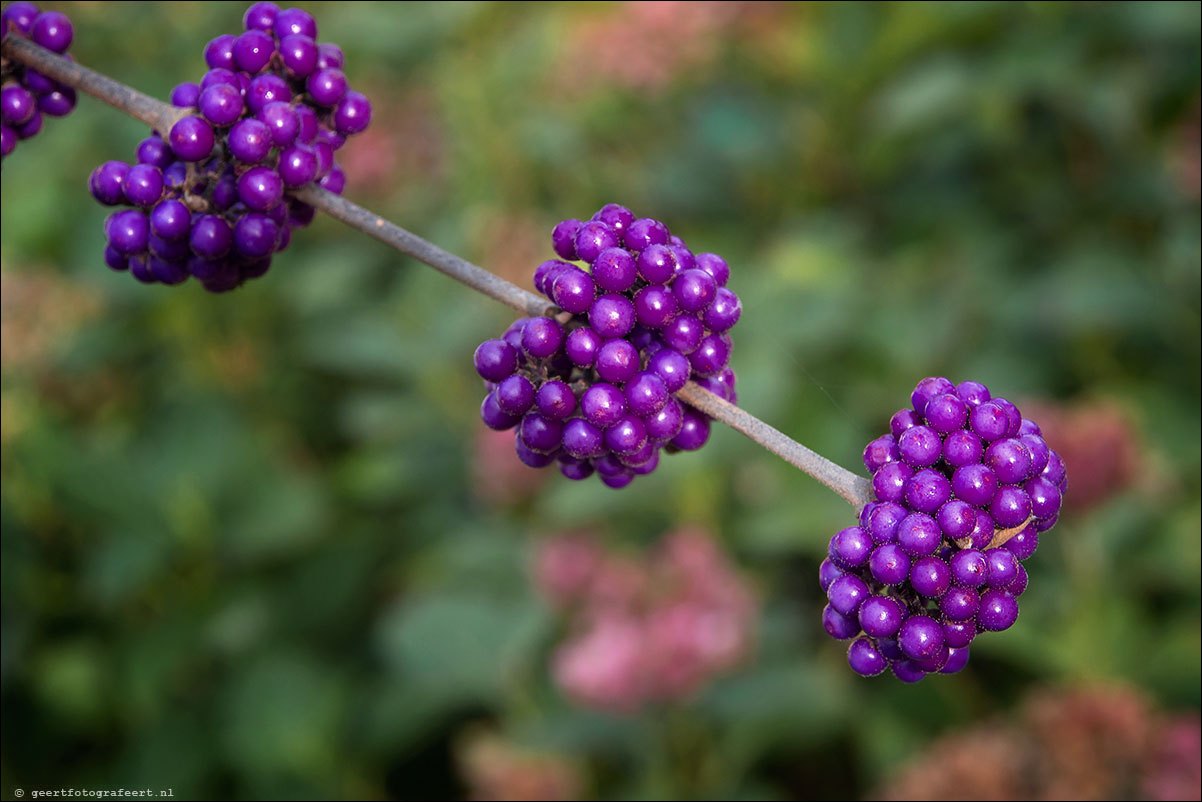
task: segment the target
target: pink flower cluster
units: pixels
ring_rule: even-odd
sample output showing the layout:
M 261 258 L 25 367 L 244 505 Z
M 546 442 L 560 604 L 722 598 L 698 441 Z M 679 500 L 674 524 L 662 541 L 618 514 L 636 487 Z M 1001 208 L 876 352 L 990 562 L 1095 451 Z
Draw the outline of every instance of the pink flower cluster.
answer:
M 569 634 L 553 654 L 553 678 L 566 695 L 579 704 L 612 712 L 632 713 L 650 704 L 689 699 L 714 676 L 735 667 L 750 651 L 757 608 L 752 591 L 711 536 L 697 529 L 684 529 L 666 535 L 655 552 L 638 558 L 606 551 L 589 536 L 577 534 L 556 536 L 543 543 L 537 554 L 534 573 L 540 591 L 569 617 Z

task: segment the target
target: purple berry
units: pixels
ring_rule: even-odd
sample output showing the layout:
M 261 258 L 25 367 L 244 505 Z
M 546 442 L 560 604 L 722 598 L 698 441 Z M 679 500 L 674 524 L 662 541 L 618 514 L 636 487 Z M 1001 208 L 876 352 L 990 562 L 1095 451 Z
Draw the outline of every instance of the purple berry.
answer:
M 172 149 L 178 158 L 184 161 L 201 161 L 207 158 L 212 151 L 215 144 L 215 139 L 213 131 L 209 124 L 202 118 L 194 116 L 190 116 L 181 119 L 173 125 L 169 134 L 169 141 Z
M 971 431 L 963 429 L 949 433 L 943 441 L 942 454 L 943 460 L 949 465 L 954 468 L 980 461 L 983 454 L 983 448 L 980 438 Z
M 333 119 L 335 130 L 339 133 L 347 136 L 359 133 L 366 129 L 370 122 L 372 114 L 372 107 L 370 101 L 361 93 L 348 89 L 335 108 Z
M 581 412 L 587 420 L 595 426 L 603 429 L 613 425 L 625 415 L 625 399 L 621 390 L 610 384 L 603 382 L 598 382 L 589 387 L 582 395 L 580 401 Z
M 138 254 L 147 248 L 149 233 L 149 224 L 146 216 L 142 211 L 132 209 L 115 212 L 108 217 L 105 222 L 105 235 L 110 245 L 119 252 L 126 255 Z
M 292 94 L 287 83 L 280 77 L 272 73 L 268 73 L 254 78 L 245 92 L 246 106 L 251 114 L 257 114 L 270 103 L 291 101 Z
M 231 153 L 237 161 L 247 164 L 256 164 L 265 160 L 270 153 L 273 144 L 271 129 L 264 123 L 257 119 L 248 118 L 237 121 L 231 128 L 227 138 L 227 143 Z
M 535 390 L 533 385 L 524 375 L 515 374 L 507 377 L 498 383 L 495 391 L 498 405 L 504 412 L 513 415 L 524 415 L 534 403 L 535 397 Z
M 342 71 L 336 68 L 326 68 L 313 73 L 308 78 L 306 82 L 306 90 L 309 96 L 317 105 L 329 108 L 335 106 L 346 94 L 348 87 L 347 79 Z
M 1017 577 L 1020 566 L 1016 557 L 1009 550 L 1002 548 L 994 548 L 984 552 L 987 562 L 986 584 L 993 588 L 1005 588 L 1011 585 Z
M 280 39 L 278 49 L 282 63 L 289 76 L 294 79 L 300 79 L 308 77 L 316 69 L 318 58 L 318 50 L 317 45 L 313 38 L 303 34 L 291 34 Z
M 597 333 L 587 326 L 582 326 L 571 331 L 566 338 L 565 349 L 566 354 L 573 364 L 583 368 L 592 367 L 595 363 L 597 355 L 604 341 Z
M 970 650 L 966 647 L 951 649 L 947 660 L 943 668 L 939 669 L 939 673 L 946 674 L 953 674 L 957 673 L 965 668 L 970 658 Z
M 623 455 L 635 454 L 647 444 L 647 434 L 642 419 L 631 415 L 625 415 L 605 430 L 605 442 L 607 447 L 616 454 Z
M 40 46 L 59 54 L 65 53 L 69 48 L 73 40 L 73 25 L 65 14 L 54 11 L 44 11 L 35 17 L 30 34 L 31 39 Z
M 823 560 L 819 568 L 819 584 L 824 593 L 825 593 L 833 581 L 846 573 L 827 558 Z
M 897 503 L 903 500 L 905 487 L 913 472 L 909 466 L 902 462 L 892 462 L 884 465 L 875 472 L 872 479 L 872 484 L 874 495 L 878 500 Z
M 682 389 L 689 379 L 691 367 L 687 357 L 681 353 L 670 348 L 666 348 L 653 354 L 648 361 L 647 369 L 657 375 L 662 380 L 670 393 L 675 393 Z
M 1043 478 L 1038 476 L 1025 483 L 1023 487 L 1031 502 L 1031 514 L 1041 521 L 1047 520 L 1057 515 L 1060 509 L 1062 499 L 1060 490 L 1050 482 Z
M 266 215 L 258 213 L 248 213 L 238 219 L 234 228 L 234 246 L 238 253 L 252 259 L 259 259 L 270 255 L 275 249 L 280 233 L 280 227 L 276 222 Z
M 700 449 L 707 442 L 710 435 L 710 422 L 708 418 L 698 411 L 691 407 L 684 407 L 681 426 L 679 433 L 670 440 L 671 445 L 681 450 L 688 451 Z
M 562 448 L 571 456 L 578 459 L 585 459 L 598 457 L 605 453 L 604 436 L 603 430 L 582 418 L 571 418 L 564 425 L 562 435 Z
M 695 257 L 695 266 L 711 275 L 719 287 L 725 286 L 729 280 L 730 269 L 726 260 L 716 254 L 710 253 L 698 253 Z
M 252 76 L 257 74 L 266 68 L 275 52 L 275 42 L 271 35 L 263 31 L 257 30 L 248 30 L 238 36 L 234 42 L 232 50 L 234 62 L 238 70 Z
M 620 236 L 624 233 L 635 218 L 632 212 L 625 207 L 615 203 L 609 203 L 604 206 L 593 216 L 593 220 L 604 223 Z
M 288 103 L 280 102 L 273 102 L 265 105 L 257 114 L 257 120 L 265 124 L 270 131 L 272 144 L 281 147 L 286 147 L 292 144 L 297 139 L 300 128 L 300 119 L 297 112 Z
M 944 631 L 945 643 L 952 650 L 962 649 L 970 644 L 977 634 L 975 621 L 971 620 L 963 621 L 949 621 L 945 620 L 942 625 Z
M 661 442 L 669 441 L 675 438 L 683 430 L 684 414 L 683 406 L 674 398 L 669 397 L 663 408 L 652 416 L 645 418 L 645 424 L 649 439 Z
M 278 172 L 268 167 L 258 166 L 248 170 L 237 179 L 238 198 L 249 208 L 256 211 L 266 211 L 277 205 L 283 197 L 284 185 Z
M 870 573 L 875 580 L 885 585 L 899 585 L 906 581 L 910 574 L 912 562 L 910 557 L 896 543 L 887 543 L 876 547 L 870 556 L 868 562 Z
M 935 464 L 940 459 L 942 448 L 942 442 L 938 433 L 933 429 L 923 424 L 906 429 L 898 439 L 898 447 L 902 460 L 911 466 L 917 468 L 927 467 Z
M 1018 439 L 1007 438 L 992 442 L 985 451 L 983 462 L 992 469 L 1000 482 L 1004 484 L 1018 484 L 1026 480 L 1031 473 L 1032 462 L 1030 453 L 1025 445 Z
M 638 277 L 638 272 L 636 262 L 629 252 L 622 248 L 612 247 L 600 252 L 592 263 L 592 275 L 599 287 L 606 292 L 625 292 L 633 286 Z
M 633 329 L 636 317 L 633 303 L 622 294 L 608 293 L 597 298 L 588 309 L 589 326 L 604 339 L 623 337 Z
M 970 427 L 983 441 L 990 442 L 1003 438 L 1007 435 L 1009 428 L 1009 418 L 1005 410 L 994 401 L 984 402 L 973 408 L 970 414 Z
M 313 180 L 317 173 L 317 157 L 310 145 L 296 144 L 281 151 L 279 156 L 278 173 L 285 187 L 292 188 L 301 187 Z
M 710 306 L 716 296 L 717 286 L 712 277 L 704 271 L 697 269 L 680 271 L 670 285 L 681 310 L 690 314 L 701 313 Z
M 1034 527 L 1026 526 L 1003 544 L 1003 548 L 1009 551 L 1020 561 L 1030 558 L 1036 550 L 1038 545 L 1038 532 Z
M 871 596 L 868 586 L 857 576 L 853 574 L 846 574 L 832 583 L 827 593 L 830 605 L 836 612 L 849 617 L 856 616 L 862 603 Z
M 1020 525 L 1030 516 L 1032 507 L 1030 498 L 1022 488 L 1004 484 L 996 493 L 988 508 L 989 513 L 997 525 L 1006 529 Z
M 845 640 L 855 637 L 861 631 L 856 617 L 840 614 L 829 604 L 824 607 L 821 617 L 824 630 L 833 638 L 837 640 Z
M 562 326 L 552 318 L 540 317 L 531 319 L 524 327 L 522 335 L 522 348 L 531 359 L 545 359 L 555 355 L 563 343 L 564 335 Z
M 864 633 L 872 637 L 891 637 L 897 633 L 906 619 L 906 611 L 902 603 L 893 598 L 886 596 L 872 596 L 864 601 L 860 607 L 857 619 Z
M 730 358 L 730 349 L 725 339 L 720 335 L 711 334 L 703 337 L 697 348 L 690 353 L 688 357 L 694 374 L 703 377 L 714 376 L 726 368 Z
M 564 381 L 550 380 L 542 384 L 536 394 L 536 404 L 540 413 L 547 418 L 562 420 L 568 418 L 576 409 L 576 398 L 571 388 Z
M 5 87 L 0 93 L 0 113 L 4 124 L 13 127 L 22 125 L 30 121 L 37 110 L 37 101 L 33 94 L 23 87 L 16 85 L 11 85 Z
M 942 628 L 935 620 L 925 615 L 915 615 L 907 619 L 901 626 L 898 632 L 898 644 L 904 653 L 913 660 L 925 660 L 935 656 L 944 645 L 944 636 Z
M 642 371 L 625 384 L 624 391 L 627 402 L 627 408 L 634 414 L 644 418 L 654 415 L 660 411 L 667 403 L 670 394 L 666 384 L 658 375 L 651 371 Z
M 149 220 L 151 231 L 157 236 L 165 240 L 181 240 L 187 237 L 190 231 L 191 223 L 191 213 L 187 206 L 179 200 L 168 199 L 159 202 L 150 213 Z
M 904 495 L 906 504 L 912 509 L 923 513 L 932 514 L 936 513 L 951 496 L 951 485 L 946 478 L 938 471 L 927 468 L 916 472 L 907 483 Z
M 873 644 L 871 640 L 864 638 L 858 638 L 849 646 L 848 655 L 848 662 L 851 669 L 860 676 L 869 677 L 876 676 L 884 672 L 889 665 L 888 661 Z
M 911 395 L 911 407 L 920 415 L 924 415 L 927 403 L 936 396 L 948 393 L 954 393 L 955 387 L 949 380 L 943 377 L 928 377 L 918 383 Z
M 998 490 L 998 482 L 996 476 L 991 469 L 981 463 L 972 463 L 956 469 L 952 477 L 951 483 L 952 491 L 956 498 L 978 507 L 986 506 L 992 501 Z
M 560 448 L 563 423 L 558 419 L 549 418 L 533 411 L 526 414 L 520 423 L 519 432 L 522 440 L 527 447 L 533 451 L 544 454 L 549 454 Z
M 828 556 L 841 568 L 848 570 L 862 566 L 867 562 L 870 554 L 873 550 L 872 541 L 864 530 L 858 526 L 846 528 L 837 533 L 831 538 L 828 549 Z
M 905 408 L 894 413 L 890 420 L 890 432 L 895 438 L 900 438 L 905 431 L 915 426 L 923 425 L 923 419 L 911 409 Z
M 276 14 L 272 29 L 276 37 L 282 39 L 290 35 L 297 34 L 307 36 L 313 39 L 317 38 L 317 26 L 313 17 L 300 8 L 289 8 L 280 11 Z
M 677 263 L 675 255 L 669 248 L 661 244 L 653 244 L 641 251 L 637 259 L 637 269 L 639 277 L 653 285 L 665 284 L 670 281 L 677 271 Z
M 597 374 L 603 381 L 619 384 L 632 380 L 639 371 L 640 362 L 638 350 L 629 342 L 623 339 L 613 339 L 605 342 L 598 352 L 595 367 Z
M 661 338 L 664 344 L 673 349 L 687 355 L 692 353 L 699 345 L 704 335 L 704 326 L 696 317 L 681 314 L 677 316 L 662 329 Z
M 869 472 L 873 473 L 886 463 L 900 460 L 900 454 L 895 440 L 892 435 L 884 435 L 868 443 L 863 452 L 863 463 Z
M 981 595 L 979 609 L 977 613 L 977 622 L 982 630 L 991 631 L 1003 631 L 1014 624 L 1018 616 L 1019 611 L 1017 602 L 1013 595 L 1002 589 L 990 588 Z
M 937 557 L 929 556 L 920 558 L 913 563 L 910 574 L 910 582 L 915 591 L 924 597 L 935 598 L 943 595 L 951 584 L 951 575 L 947 563 Z
M 990 392 L 985 385 L 974 381 L 964 381 L 957 385 L 955 389 L 956 395 L 970 407 L 976 407 L 990 400 L 991 396 Z
M 587 312 L 596 298 L 596 286 L 592 277 L 584 271 L 574 267 L 558 270 L 551 286 L 550 298 L 563 310 L 575 315 Z
M 669 234 L 667 227 L 659 221 L 649 218 L 639 218 L 630 223 L 622 237 L 625 246 L 629 249 L 640 253 L 650 246 L 655 245 L 664 245 L 668 244 Z
M 899 522 L 896 532 L 897 543 L 906 553 L 913 557 L 921 557 L 933 554 L 940 546 L 942 539 L 942 533 L 936 521 L 929 515 L 920 512 L 916 512 L 908 515 Z
M 122 203 L 124 199 L 123 185 L 125 177 L 130 169 L 130 165 L 117 161 L 108 161 L 98 166 L 92 173 L 89 179 L 89 188 L 94 197 L 103 204 L 111 206 Z
M 865 527 L 873 541 L 878 544 L 896 542 L 896 530 L 899 523 L 908 513 L 906 509 L 899 504 L 887 502 L 876 503 L 866 519 Z
M 484 341 L 474 352 L 474 365 L 479 375 L 488 382 L 499 382 L 512 375 L 518 368 L 518 353 L 507 343 L 499 338 Z
M 737 295 L 725 287 L 719 287 L 712 303 L 705 311 L 702 318 L 704 323 L 709 330 L 716 333 L 724 332 L 730 329 L 738 322 L 742 312 L 741 302 Z
M 949 561 L 949 566 L 953 582 L 957 585 L 967 588 L 978 588 L 985 584 L 988 573 L 988 561 L 984 553 L 975 549 L 964 549 L 954 554 Z
M 198 108 L 204 118 L 217 127 L 225 127 L 230 125 L 240 118 L 244 110 L 244 104 L 241 92 L 237 88 L 224 84 L 214 84 L 203 91 L 199 97 Z
M 567 219 L 557 223 L 552 232 L 552 245 L 555 252 L 563 259 L 573 261 L 578 258 L 575 241 L 578 233 L 582 225 L 581 221 L 574 219 Z
M 194 221 L 190 234 L 189 241 L 192 250 L 196 255 L 205 259 L 214 260 L 226 255 L 232 246 L 233 242 L 233 231 L 227 222 L 220 217 L 213 215 L 200 215 Z

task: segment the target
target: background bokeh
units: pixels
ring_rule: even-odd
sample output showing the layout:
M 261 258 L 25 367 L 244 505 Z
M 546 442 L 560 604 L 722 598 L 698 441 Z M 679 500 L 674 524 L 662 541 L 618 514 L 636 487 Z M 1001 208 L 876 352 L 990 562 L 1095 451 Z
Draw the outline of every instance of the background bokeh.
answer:
M 1070 466 L 1069 506 L 1034 558 L 1018 625 L 975 644 L 967 671 L 910 685 L 853 677 L 841 646 L 821 632 L 816 571 L 830 535 L 853 520 L 846 503 L 729 429 L 621 491 L 530 472 L 480 426 L 472 349 L 511 320 L 508 310 L 328 219 L 300 232 L 267 276 L 223 297 L 194 286 L 148 288 L 103 267 L 102 209 L 85 190 L 96 163 L 132 157 L 142 126 L 89 99 L 4 161 L 2 219 L 2 788 L 173 787 L 176 797 L 289 798 L 857 798 L 887 787 L 932 796 L 949 761 L 922 755 L 931 745 L 979 744 L 982 764 L 998 753 L 980 732 L 1007 732 L 1011 744 L 1069 743 L 1067 762 L 1153 755 L 1102 789 L 1085 782 L 963 792 L 1197 799 L 1200 621 L 1199 4 L 799 4 L 305 3 L 377 109 L 371 128 L 339 154 L 350 176 L 346 194 L 452 251 L 526 286 L 556 222 L 616 201 L 663 220 L 693 248 L 725 255 L 746 310 L 734 336 L 741 405 L 827 456 L 859 471 L 860 452 L 925 375 L 980 379 L 1037 419 Z M 756 650 L 686 702 L 620 715 L 577 708 L 554 686 L 548 664 L 566 624 L 529 581 L 533 545 L 550 533 L 590 529 L 610 548 L 636 554 L 685 524 L 710 532 L 756 591 Z M 202 74 L 204 42 L 239 26 L 244 3 L 55 3 L 76 21 L 75 58 L 159 97 Z M 1164 791 L 1172 761 L 1141 740 L 1104 750 L 1088 738 L 1132 737 L 1171 719 L 1182 733 L 1185 785 Z M 1087 723 L 1117 710 L 1127 717 L 1109 729 Z

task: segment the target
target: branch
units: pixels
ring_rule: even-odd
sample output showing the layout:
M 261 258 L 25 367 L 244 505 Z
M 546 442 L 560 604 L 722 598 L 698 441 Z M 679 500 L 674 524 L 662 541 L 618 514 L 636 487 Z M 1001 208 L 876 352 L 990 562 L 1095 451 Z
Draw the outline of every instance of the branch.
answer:
M 293 192 L 296 197 L 348 225 L 498 301 L 530 316 L 552 315 L 559 310 L 541 296 L 529 292 L 449 252 L 354 203 L 311 184 Z M 839 494 L 857 509 L 873 499 L 870 482 L 798 443 L 756 417 L 690 381 L 678 394 L 679 398 L 714 419 L 730 426 Z M 165 136 L 177 120 L 192 113 L 190 109 L 178 109 L 40 47 L 19 36 L 7 36 L 0 47 L 4 57 L 22 63 L 59 82 L 71 86 L 143 122 Z

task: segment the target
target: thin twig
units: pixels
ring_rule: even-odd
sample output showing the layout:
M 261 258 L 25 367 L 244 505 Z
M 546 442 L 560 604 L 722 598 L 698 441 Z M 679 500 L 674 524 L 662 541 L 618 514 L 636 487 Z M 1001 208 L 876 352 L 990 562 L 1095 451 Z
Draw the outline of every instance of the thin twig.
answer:
M 354 228 L 529 316 L 553 315 L 559 310 L 544 298 L 519 287 L 443 249 L 356 204 L 311 184 L 293 193 L 297 198 Z M 858 509 L 873 499 L 870 482 L 798 443 L 742 409 L 690 381 L 678 394 L 679 398 L 714 419 L 723 422 L 822 483 Z M 2 43 L 2 56 L 27 65 L 63 84 L 70 85 L 139 120 L 165 136 L 176 121 L 192 111 L 172 107 L 101 74 L 44 49 L 23 38 L 8 35 Z
M 334 218 L 426 264 L 480 292 L 529 316 L 550 316 L 559 311 L 548 299 L 523 289 L 488 271 L 440 248 L 432 243 L 348 200 L 314 185 L 309 185 L 293 192 L 295 196 Z
M 144 123 L 165 137 L 174 123 L 192 112 L 171 106 L 106 76 L 43 48 L 20 36 L 11 35 L 4 37 L 0 50 L 4 57 L 21 63 L 57 81 L 82 91 Z

